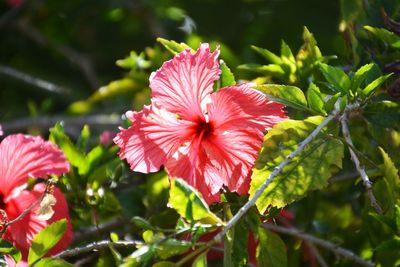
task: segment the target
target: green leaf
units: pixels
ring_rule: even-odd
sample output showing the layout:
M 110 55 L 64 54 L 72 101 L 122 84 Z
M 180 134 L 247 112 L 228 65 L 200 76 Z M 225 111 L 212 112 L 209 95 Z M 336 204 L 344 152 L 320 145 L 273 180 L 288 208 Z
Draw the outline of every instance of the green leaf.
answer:
M 214 214 L 210 211 L 208 206 L 201 196 L 201 194 L 183 180 L 178 178 L 173 180 L 172 179 L 170 191 L 169 203 L 181 216 L 190 221 L 208 220 L 213 223 L 221 223 L 221 220 Z
M 54 127 L 50 129 L 50 140 L 57 144 L 63 151 L 70 164 L 78 169 L 79 175 L 83 175 L 87 173 L 89 169 L 89 166 L 83 153 L 77 149 L 70 139 L 65 133 L 63 127 L 59 122 Z
M 323 130 L 319 137 L 314 140 L 301 152 L 285 166 L 280 174 L 276 176 L 271 184 L 264 191 L 256 203 L 260 213 L 263 214 L 269 205 L 280 208 L 306 196 L 307 191 L 324 188 L 328 183 L 328 179 L 336 170 L 342 166 L 342 161 L 344 150 L 343 145 L 340 141 L 325 136 L 330 133 Z M 297 148 L 299 143 L 303 141 L 322 121 L 323 117 L 318 116 L 316 117 L 311 117 L 303 121 L 287 120 L 278 124 L 271 129 L 265 137 L 261 152 L 254 168 L 252 178 L 250 192 L 250 197 L 253 197 L 256 191 L 269 176 L 274 169 L 278 165 Z
M 285 58 L 292 63 L 295 63 L 295 58 L 290 48 L 286 43 L 286 42 L 282 40 L 281 45 L 281 55 L 284 61 L 285 61 Z M 289 62 L 285 62 L 283 63 L 287 63 Z
M 362 91 L 361 91 L 364 96 L 368 96 L 375 92 L 375 90 L 379 88 L 380 85 L 392 75 L 392 73 L 385 75 L 380 77 L 376 79 L 365 87 Z
M 304 43 L 300 50 L 299 51 L 296 57 L 298 60 L 305 61 L 307 65 L 312 65 L 316 63 L 316 61 L 322 60 L 325 58 L 323 58 L 320 50 L 317 45 L 317 43 L 313 35 L 308 29 L 307 27 L 304 27 L 303 34 L 303 39 Z M 303 67 L 307 67 L 309 66 L 305 66 Z
M 266 49 L 262 48 L 252 45 L 251 48 L 257 52 L 270 62 L 276 64 L 282 64 L 282 61 L 280 57 L 270 51 Z
M 326 64 L 320 62 L 319 66 L 321 71 L 325 78 L 331 86 L 329 87 L 333 90 L 337 92 L 340 92 L 344 94 L 348 93 L 350 86 L 351 85 L 350 80 L 346 73 L 341 69 L 336 67 L 330 66 Z
M 324 103 L 320 90 L 315 84 L 311 82 L 308 88 L 307 93 L 307 98 L 309 106 L 309 107 L 317 112 L 325 114 L 324 106 Z
M 167 40 L 159 37 L 158 39 L 157 37 L 157 41 L 160 43 L 168 50 L 174 55 L 181 52 L 186 49 L 191 49 L 189 50 L 193 51 L 187 44 L 183 43 L 178 43 L 175 41 L 171 40 Z
M 61 259 L 47 258 L 46 258 L 37 262 L 34 266 L 37 267 L 74 267 L 75 265 L 69 263 Z
M 154 230 L 154 227 L 146 220 L 145 219 L 138 216 L 136 216 L 131 219 L 131 220 L 135 225 L 142 229 L 147 230 Z
M 220 60 L 221 76 L 221 87 L 224 87 L 234 85 L 236 84 L 235 78 L 233 74 L 230 69 L 223 60 Z
M 280 267 L 287 267 L 287 256 L 285 243 L 282 240 L 278 235 L 272 232 L 260 227 L 258 230 L 258 235 L 259 243 L 257 247 L 256 255 L 257 259 L 257 266 Z
M 378 102 L 370 103 L 365 109 L 363 114 L 366 119 L 373 124 L 381 127 L 388 128 L 394 128 L 399 127 L 400 117 L 400 104 L 395 102 L 387 101 L 382 101 Z
M 192 267 L 207 267 L 207 254 L 208 250 L 207 252 L 200 254 L 193 262 L 191 266 Z
M 84 152 L 85 154 L 87 145 L 90 135 L 90 129 L 89 125 L 85 124 L 81 131 L 81 133 L 78 139 L 76 146 L 83 154 Z
M 251 71 L 265 75 L 269 75 L 273 76 L 282 77 L 285 75 L 285 71 L 283 70 L 281 66 L 274 64 L 265 65 L 255 64 L 243 64 L 238 66 L 238 69 Z
M 42 230 L 33 238 L 31 248 L 30 246 L 28 257 L 28 264 L 33 264 L 42 257 L 61 240 L 67 228 L 67 219 L 62 219 L 50 224 Z
M 364 26 L 364 29 L 371 33 L 384 42 L 388 43 L 390 45 L 395 48 L 400 48 L 400 37 L 398 36 L 394 33 L 382 28 L 378 28 L 369 26 Z
M 7 241 L 2 239 L 0 239 L 0 255 L 3 254 L 7 254 L 11 256 L 17 264 L 22 258 L 22 255 L 20 251 L 18 250 L 11 244 Z
M 158 256 L 162 259 L 167 259 L 176 255 L 182 254 L 188 250 L 192 247 L 192 243 L 187 241 L 174 239 L 171 238 L 163 242 L 162 242 L 156 246 L 156 252 Z
M 267 98 L 271 100 L 291 107 L 297 109 L 301 110 L 310 111 L 307 106 L 307 102 L 303 92 L 298 87 L 292 86 L 281 85 L 271 84 L 266 84 L 264 85 L 260 85 L 253 87 L 258 90 L 259 90 L 265 94 Z
M 135 51 L 131 51 L 129 56 L 123 59 L 117 60 L 116 63 L 119 67 L 130 69 L 145 69 L 150 67 L 151 65 L 151 61 L 149 61 L 145 60 L 145 55 L 143 52 L 138 55 Z
M 399 173 L 394 163 L 387 153 L 379 146 L 379 149 L 383 159 L 383 165 L 380 166 L 380 170 L 381 170 L 384 177 L 384 181 L 386 186 L 386 194 L 387 200 L 385 204 L 388 205 L 388 209 L 387 213 L 394 215 L 395 211 L 395 206 L 398 199 L 400 195 L 400 180 Z
M 400 237 L 394 237 L 393 239 L 382 242 L 379 246 L 374 249 L 377 251 L 399 251 L 400 249 Z
M 369 63 L 371 64 L 367 64 L 359 68 L 354 75 L 351 80 L 351 90 L 354 92 L 358 89 L 365 80 L 368 75 L 376 66 L 374 63 Z
M 400 207 L 399 205 L 395 205 L 395 219 L 397 231 L 397 233 L 400 233 Z
M 336 103 L 341 94 L 342 93 L 338 93 L 334 95 L 333 95 L 326 101 L 324 105 L 324 109 L 329 113 L 333 111 L 335 107 L 335 103 Z
M 248 266 L 248 228 L 245 222 L 244 218 L 237 223 L 233 229 L 233 235 L 232 250 L 231 248 L 232 254 L 232 261 L 235 267 L 236 266 Z
M 145 245 L 134 251 L 134 252 L 124 259 L 124 263 L 120 266 L 122 267 L 141 266 L 146 266 L 147 262 L 151 260 L 155 254 L 155 247 L 152 245 Z
M 383 160 L 384 165 L 380 167 L 380 168 L 384 176 L 388 179 L 389 183 L 394 190 L 395 188 L 395 192 L 399 193 L 400 195 L 400 181 L 399 172 L 396 167 L 394 163 L 387 153 L 380 147 L 379 147 Z M 396 198 L 397 200 L 397 195 Z
M 167 261 L 160 261 L 162 262 L 158 262 L 152 265 L 152 267 L 172 267 L 176 266 L 175 263 Z

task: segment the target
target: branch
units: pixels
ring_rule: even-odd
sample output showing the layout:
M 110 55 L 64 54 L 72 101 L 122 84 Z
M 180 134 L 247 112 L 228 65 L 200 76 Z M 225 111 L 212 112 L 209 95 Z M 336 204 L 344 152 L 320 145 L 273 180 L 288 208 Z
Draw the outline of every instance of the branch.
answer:
M 40 204 L 47 194 L 52 194 L 55 181 L 51 179 L 48 179 L 46 183 L 46 187 L 42 194 L 40 196 L 34 203 L 21 213 L 14 219 L 10 221 L 8 219 L 7 214 L 4 210 L 0 209 L 1 216 L 0 225 L 0 238 L 1 238 L 3 234 L 7 229 L 9 226 L 21 220 L 39 204 Z
M 277 232 L 283 234 L 294 236 L 315 244 L 325 248 L 333 252 L 351 260 L 363 266 L 370 267 L 374 267 L 375 265 L 374 263 L 365 260 L 351 251 L 347 249 L 341 247 L 336 244 L 316 237 L 309 234 L 304 233 L 294 228 L 288 228 L 276 225 L 270 224 L 262 224 L 263 228 Z
M 86 124 L 94 126 L 114 126 L 116 127 L 122 123 L 121 117 L 117 115 L 109 115 L 99 114 L 97 115 L 92 115 L 75 117 L 57 116 L 46 116 L 31 118 L 24 118 L 4 123 L 2 123 L 3 132 L 13 132 L 20 131 L 24 130 L 29 127 L 37 127 L 43 129 L 47 129 L 53 125 L 58 122 L 62 122 L 66 125 L 77 127 L 81 127 Z
M 92 88 L 93 89 L 97 89 L 100 85 L 100 83 L 96 73 L 92 61 L 88 57 L 81 53 L 65 45 L 55 43 L 49 39 L 37 29 L 33 26 L 26 20 L 19 20 L 16 24 L 17 29 L 23 34 L 36 43 L 40 45 L 50 47 L 48 48 L 53 49 L 70 61 L 73 64 L 77 65 L 81 70 L 86 79 Z
M 363 181 L 364 186 L 366 187 L 368 196 L 370 200 L 372 206 L 378 214 L 382 214 L 383 212 L 374 195 L 372 189 L 372 184 L 364 168 L 364 167 L 361 166 L 360 161 L 357 156 L 354 150 L 354 145 L 352 141 L 348 126 L 347 119 L 348 121 L 347 113 L 344 113 L 341 117 L 340 119 L 342 127 L 342 132 L 345 139 L 349 146 L 348 146 L 351 158 L 355 165 L 355 166 Z
M 309 244 L 307 244 L 310 249 L 315 256 L 318 262 L 321 266 L 322 267 L 329 267 L 329 266 L 324 259 L 318 250 L 314 245 L 313 243 L 309 242 L 307 243 Z
M 26 73 L 10 67 L 2 65 L 0 65 L 0 74 L 1 74 L 17 79 L 34 86 L 45 90 L 52 93 L 65 94 L 70 94 L 71 91 L 67 88 L 63 87 L 42 79 L 34 77 Z
M 75 256 L 89 252 L 94 250 L 98 250 L 109 247 L 109 246 L 118 247 L 135 247 L 139 245 L 143 245 L 144 243 L 140 241 L 120 241 L 114 242 L 107 240 L 102 240 L 104 241 L 94 242 L 89 244 L 83 247 L 79 247 L 67 250 L 53 256 L 51 257 L 54 258 L 66 258 Z
M 304 149 L 307 144 L 311 142 L 326 125 L 337 116 L 339 112 L 338 110 L 334 110 L 331 115 L 327 116 L 323 122 L 319 125 L 317 127 L 308 137 L 299 144 L 298 148 L 294 151 L 281 162 L 278 166 L 274 168 L 274 170 L 265 181 L 257 190 L 252 198 L 231 218 L 225 226 L 223 230 L 214 238 L 219 241 L 237 222 L 256 202 L 263 192 L 267 187 L 273 180 L 283 169 L 288 163 Z

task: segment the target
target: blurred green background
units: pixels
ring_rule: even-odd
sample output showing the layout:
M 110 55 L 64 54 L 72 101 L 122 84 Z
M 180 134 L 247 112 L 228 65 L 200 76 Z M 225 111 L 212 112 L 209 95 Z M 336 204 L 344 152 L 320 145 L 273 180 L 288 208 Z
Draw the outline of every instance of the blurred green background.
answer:
M 7 128 L 7 122 L 20 118 L 59 114 L 64 115 L 72 102 L 86 99 L 101 86 L 120 78 L 127 72 L 115 65 L 116 60 L 126 57 L 133 50 L 139 53 L 147 47 L 154 47 L 157 37 L 189 42 L 202 41 L 215 41 L 223 45 L 222 50 L 230 53 L 226 60 L 233 71 L 237 72 L 236 67 L 239 63 L 252 62 L 263 62 L 262 58 L 250 49 L 250 45 L 256 45 L 278 52 L 282 38 L 295 50 L 301 45 L 303 26 L 307 26 L 314 34 L 324 55 L 340 54 L 343 46 L 343 42 L 338 29 L 340 17 L 340 1 L 296 0 L 222 0 L 218 1 L 204 0 L 181 0 L 177 1 L 145 0 L 138 1 L 110 0 L 29 1 L 3 0 L 0 5 L 0 122 L 4 122 L 6 130 L 17 131 L 23 128 Z M 120 113 L 131 108 L 132 103 L 125 98 L 111 104 L 100 103 L 97 110 L 90 109 L 89 113 L 97 113 L 107 111 Z M 246 77 L 247 73 L 236 73 L 239 78 Z M 152 71 L 160 66 L 152 66 Z M 44 85 L 41 80 L 50 83 Z

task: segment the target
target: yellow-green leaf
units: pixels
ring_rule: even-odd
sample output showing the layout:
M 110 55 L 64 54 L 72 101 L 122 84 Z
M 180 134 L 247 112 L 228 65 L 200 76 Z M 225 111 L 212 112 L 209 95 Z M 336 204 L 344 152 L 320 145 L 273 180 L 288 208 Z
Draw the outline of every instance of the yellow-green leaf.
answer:
M 342 161 L 344 148 L 341 142 L 332 138 L 326 137 L 326 130 L 322 130 L 324 131 L 314 140 L 309 145 L 284 167 L 281 173 L 276 176 L 271 184 L 264 191 L 256 203 L 260 213 L 264 213 L 268 206 L 271 205 L 279 208 L 287 205 L 306 196 L 308 191 L 322 188 L 326 186 L 328 182 L 328 178 L 342 165 Z M 278 165 L 297 148 L 299 143 L 303 141 L 322 121 L 323 117 L 318 116 L 316 117 L 311 117 L 303 121 L 289 120 L 282 122 L 271 129 L 265 137 L 261 152 L 253 170 L 250 192 L 250 197 L 253 197 L 256 191 Z

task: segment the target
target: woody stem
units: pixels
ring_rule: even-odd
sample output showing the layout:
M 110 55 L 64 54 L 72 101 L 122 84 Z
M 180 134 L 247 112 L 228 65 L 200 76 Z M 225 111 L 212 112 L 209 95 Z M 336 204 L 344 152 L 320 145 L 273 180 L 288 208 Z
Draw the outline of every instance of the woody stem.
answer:
M 360 161 L 357 156 L 354 150 L 354 147 L 348 126 L 347 119 L 347 115 L 346 113 L 342 115 L 340 119 L 342 127 L 342 132 L 344 137 L 346 141 L 349 145 L 348 146 L 351 158 L 356 168 L 362 179 L 363 183 L 367 190 L 367 194 L 371 203 L 371 205 L 375 210 L 378 214 L 382 214 L 383 212 L 374 195 L 372 189 L 372 184 L 363 166 L 361 166 Z
M 294 151 L 288 156 L 278 165 L 264 182 L 257 190 L 252 198 L 243 206 L 241 208 L 227 223 L 223 229 L 215 238 L 215 240 L 220 240 L 237 222 L 256 202 L 266 188 L 291 160 L 299 154 L 305 147 L 308 144 L 312 141 L 325 126 L 339 114 L 339 110 L 335 109 L 331 114 L 324 119 L 321 124 L 317 126 L 311 134 L 304 140 L 299 144 L 298 148 Z
M 53 181 L 50 179 L 49 179 L 46 184 L 46 188 L 39 198 L 27 209 L 22 212 L 19 216 L 5 224 L 5 227 L 7 227 L 12 224 L 20 220 L 33 209 L 38 205 L 49 192 L 49 188 L 53 185 Z

